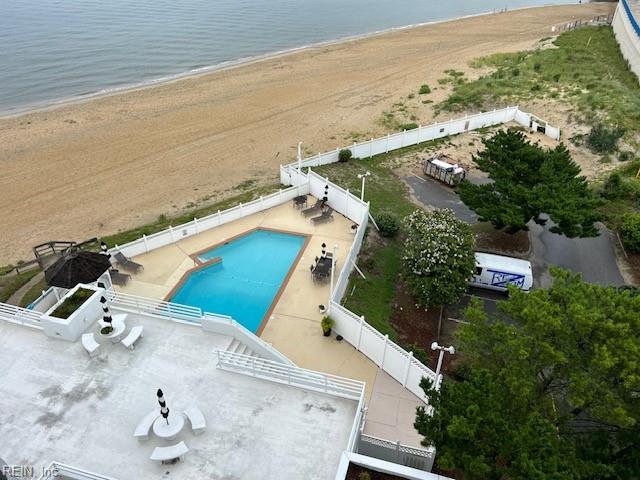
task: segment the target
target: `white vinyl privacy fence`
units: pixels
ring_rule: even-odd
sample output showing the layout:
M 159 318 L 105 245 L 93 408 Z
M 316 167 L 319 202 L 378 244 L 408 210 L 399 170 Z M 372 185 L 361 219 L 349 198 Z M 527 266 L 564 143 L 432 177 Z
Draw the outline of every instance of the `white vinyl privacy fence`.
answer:
M 275 207 L 291 200 L 298 195 L 308 193 L 308 185 L 300 185 L 300 186 L 287 188 L 244 204 L 240 204 L 229 209 L 215 213 L 199 219 L 195 218 L 190 222 L 166 229 L 148 236 L 144 235 L 138 239 L 121 246 L 117 245 L 110 249 L 110 253 L 121 252 L 128 257 L 137 256 L 174 243 L 186 238 L 239 219 Z
M 445 137 L 472 131 L 482 128 L 499 125 L 510 122 L 514 122 L 529 129 L 540 132 L 556 140 L 560 139 L 560 129 L 552 126 L 545 121 L 529 113 L 521 111 L 517 106 L 481 113 L 447 121 L 400 132 L 358 143 L 341 147 L 303 159 L 299 162 L 286 165 L 291 168 L 302 168 L 318 166 L 334 163 L 338 161 L 338 157 L 340 149 L 350 149 L 354 157 L 361 158 L 368 158 L 380 154 Z M 295 181 L 286 181 L 282 184 L 291 185 L 296 185 Z
M 419 384 L 423 376 L 435 382 L 435 373 L 414 357 L 412 352 L 406 351 L 366 322 L 365 318 L 358 316 L 341 305 L 344 296 L 361 247 L 368 221 L 369 206 L 356 197 L 313 172 L 310 168 L 338 162 L 340 148 L 323 153 L 280 167 L 281 184 L 303 187 L 308 183 L 310 193 L 319 198 L 323 197 L 324 185 L 330 185 L 329 203 L 335 210 L 356 222 L 358 226 L 354 240 L 335 284 L 330 305 L 330 314 L 335 322 L 335 331 L 406 388 L 424 401 L 429 402 Z M 522 111 L 517 107 L 508 107 L 503 109 L 485 112 L 392 134 L 379 138 L 342 147 L 350 149 L 354 157 L 365 158 L 440 138 L 510 122 L 514 122 L 555 139 L 560 139 L 560 130 L 534 115 Z M 308 168 L 308 174 L 304 173 L 303 168 Z

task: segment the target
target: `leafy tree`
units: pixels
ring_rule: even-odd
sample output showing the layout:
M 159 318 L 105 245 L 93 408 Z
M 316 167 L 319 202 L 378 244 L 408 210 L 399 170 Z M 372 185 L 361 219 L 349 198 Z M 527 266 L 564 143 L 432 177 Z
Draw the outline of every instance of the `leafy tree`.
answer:
M 406 234 L 403 257 L 406 281 L 418 303 L 424 306 L 431 306 L 453 303 L 459 300 L 466 290 L 467 283 L 473 273 L 475 262 L 473 250 L 474 244 L 474 236 L 469 226 L 456 218 L 450 210 L 437 210 L 428 213 L 422 210 L 417 210 L 404 219 L 404 227 Z
M 547 150 L 528 141 L 522 132 L 508 128 L 483 141 L 485 149 L 474 156 L 474 161 L 481 170 L 488 173 L 493 182 L 485 185 L 475 185 L 467 181 L 460 183 L 459 194 L 464 203 L 478 214 L 482 221 L 490 221 L 497 229 L 505 228 L 512 233 L 527 229 L 527 224 L 531 219 L 540 224 L 546 223 L 540 216 L 546 213 L 555 224 L 550 231 L 572 237 L 598 236 L 598 232 L 593 223 L 601 218 L 596 208 L 601 202 L 590 190 L 586 178 L 580 175 L 580 168 L 572 159 L 566 147 L 562 144 L 553 149 Z
M 512 287 L 509 299 L 499 304 L 498 312 L 488 315 L 476 301 L 464 314 L 469 323 L 458 331 L 458 349 L 470 374 L 460 383 L 445 381 L 440 393 L 427 392 L 435 403 L 435 420 L 424 419 L 418 414 L 416 425 L 425 436 L 425 442 L 433 442 L 440 453 L 449 453 L 437 461 L 445 466 L 465 469 L 468 479 L 474 465 L 470 458 L 488 472 L 485 478 L 534 478 L 633 479 L 640 469 L 640 345 L 640 296 L 630 291 L 584 283 L 579 276 L 559 269 L 552 269 L 554 281 L 550 289 L 533 291 L 527 294 Z M 482 430 L 468 430 L 464 441 L 452 434 L 452 426 L 470 423 L 482 425 Z M 546 470 L 535 461 L 545 457 L 557 470 Z M 539 449 L 546 443 L 559 452 L 561 459 Z M 495 436 L 484 430 L 485 426 L 500 432 Z M 558 438 L 545 431 L 550 425 Z M 477 451 L 480 442 L 486 442 L 485 449 Z M 542 443 L 528 437 L 536 434 Z
M 429 380 L 423 379 L 422 386 L 428 396 L 434 413 L 430 416 L 424 407 L 418 407 L 414 426 L 424 437 L 423 446 L 435 445 L 437 449 L 437 465 L 445 470 L 463 470 L 465 480 L 510 479 L 546 479 L 553 478 L 572 479 L 578 462 L 570 445 L 562 442 L 553 423 L 546 417 L 532 395 L 524 397 L 517 389 L 507 384 L 490 370 L 479 369 L 471 372 L 468 378 L 460 382 L 444 381 L 439 392 L 433 391 Z

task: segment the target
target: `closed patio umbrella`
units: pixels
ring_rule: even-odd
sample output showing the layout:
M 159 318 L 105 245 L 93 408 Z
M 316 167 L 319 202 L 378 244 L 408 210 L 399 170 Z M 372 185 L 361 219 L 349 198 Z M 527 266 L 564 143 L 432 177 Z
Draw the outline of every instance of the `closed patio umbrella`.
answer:
M 168 419 L 169 414 L 170 410 L 169 409 L 166 405 L 166 403 L 164 399 L 162 390 L 158 388 L 157 393 L 158 401 L 160 405 L 160 411 L 162 416 L 165 420 L 167 422 L 167 426 L 169 424 Z
M 79 283 L 91 283 L 96 281 L 105 272 L 112 266 L 108 256 L 98 253 L 79 250 L 77 247 L 71 247 L 63 252 L 61 258 L 45 270 L 45 279 L 49 285 L 64 288 L 70 289 L 74 287 Z

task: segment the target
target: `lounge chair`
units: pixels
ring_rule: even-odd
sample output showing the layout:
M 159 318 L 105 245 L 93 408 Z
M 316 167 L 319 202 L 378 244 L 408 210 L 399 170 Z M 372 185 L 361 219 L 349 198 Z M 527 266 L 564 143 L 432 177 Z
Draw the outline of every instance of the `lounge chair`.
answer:
M 118 266 L 125 270 L 135 273 L 137 273 L 144 268 L 142 265 L 133 261 L 128 258 L 121 252 L 117 252 L 115 255 L 115 259 Z
M 313 215 L 317 213 L 321 210 L 324 205 L 324 201 L 322 200 L 317 200 L 315 204 L 312 206 L 301 211 L 302 214 L 306 217 Z
M 112 282 L 116 285 L 121 286 L 125 286 L 131 278 L 132 277 L 128 274 L 124 274 L 115 269 L 110 269 L 109 272 Z
M 314 217 L 310 220 L 315 224 L 319 224 L 331 221 L 333 221 L 333 217 L 332 215 L 333 209 L 329 206 L 320 216 Z

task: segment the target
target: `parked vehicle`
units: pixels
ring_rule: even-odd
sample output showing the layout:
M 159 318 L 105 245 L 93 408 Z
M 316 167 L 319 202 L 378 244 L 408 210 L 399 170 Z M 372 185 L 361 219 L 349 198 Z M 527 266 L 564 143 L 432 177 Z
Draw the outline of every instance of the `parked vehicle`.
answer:
M 466 176 L 466 171 L 461 167 L 451 158 L 443 154 L 435 154 L 434 156 L 425 160 L 423 164 L 423 168 L 425 175 L 436 179 L 451 186 L 454 186 L 461 182 Z
M 530 261 L 504 256 L 477 252 L 475 253 L 476 265 L 475 272 L 470 283 L 472 286 L 500 291 L 507 291 L 507 285 L 511 284 L 526 292 L 532 288 L 533 282 L 532 268 Z

